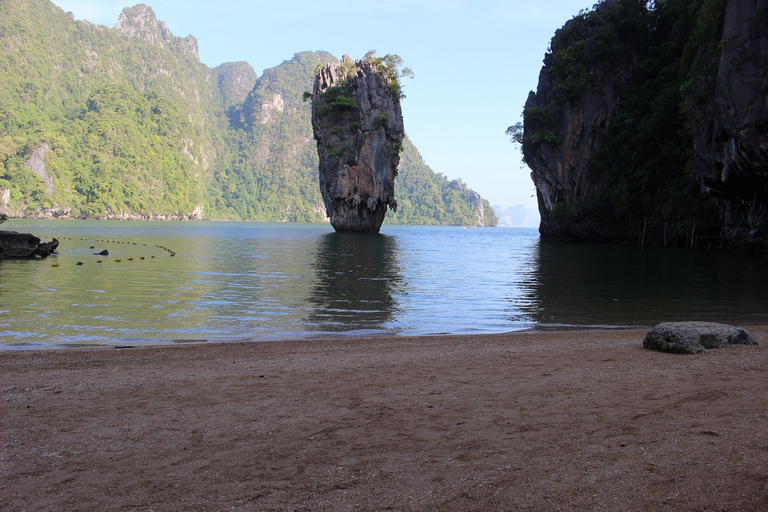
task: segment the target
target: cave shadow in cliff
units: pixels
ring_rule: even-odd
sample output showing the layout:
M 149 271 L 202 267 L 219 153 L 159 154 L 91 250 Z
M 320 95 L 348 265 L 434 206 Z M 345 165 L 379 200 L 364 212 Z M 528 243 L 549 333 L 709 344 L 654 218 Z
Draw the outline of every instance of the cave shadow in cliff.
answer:
M 310 328 L 315 331 L 326 332 L 344 332 L 373 330 L 382 331 L 398 310 L 396 295 L 404 284 L 398 262 L 397 240 L 389 235 L 353 233 L 328 233 L 320 237 L 315 252 L 315 260 L 313 264 L 313 290 L 308 300 L 315 306 L 309 315 Z
M 636 246 L 592 243 L 541 241 L 533 252 L 525 282 L 519 284 L 522 294 L 515 299 L 520 313 L 535 322 L 537 329 L 577 327 L 651 326 L 663 321 L 691 320 L 752 323 L 768 322 L 768 299 L 764 292 L 768 284 L 768 271 L 761 258 L 718 251 L 694 251 L 678 248 L 641 248 Z

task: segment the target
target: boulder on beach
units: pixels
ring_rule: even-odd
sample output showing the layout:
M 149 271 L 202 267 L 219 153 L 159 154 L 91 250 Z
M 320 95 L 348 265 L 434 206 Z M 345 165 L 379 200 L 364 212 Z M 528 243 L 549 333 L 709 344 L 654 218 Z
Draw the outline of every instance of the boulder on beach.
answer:
M 0 260 L 5 259 L 31 258 L 40 257 L 44 258 L 54 253 L 60 242 L 54 237 L 51 242 L 43 242 L 37 237 L 31 234 L 11 231 L 0 231 Z
M 745 329 L 725 324 L 706 322 L 669 322 L 656 325 L 647 335 L 643 342 L 644 348 L 665 352 L 681 354 L 695 354 L 703 352 L 709 349 L 721 348 L 734 345 L 758 345 L 754 336 Z

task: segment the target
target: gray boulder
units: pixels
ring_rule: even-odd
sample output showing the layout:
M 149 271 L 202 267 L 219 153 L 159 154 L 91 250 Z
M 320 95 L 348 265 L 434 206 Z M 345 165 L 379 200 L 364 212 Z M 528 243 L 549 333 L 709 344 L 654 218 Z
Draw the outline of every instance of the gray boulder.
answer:
M 644 348 L 666 352 L 682 354 L 695 354 L 703 352 L 709 349 L 720 348 L 738 344 L 749 345 L 757 345 L 755 338 L 745 329 L 724 324 L 701 322 L 670 322 L 656 325 L 647 335 L 643 342 Z

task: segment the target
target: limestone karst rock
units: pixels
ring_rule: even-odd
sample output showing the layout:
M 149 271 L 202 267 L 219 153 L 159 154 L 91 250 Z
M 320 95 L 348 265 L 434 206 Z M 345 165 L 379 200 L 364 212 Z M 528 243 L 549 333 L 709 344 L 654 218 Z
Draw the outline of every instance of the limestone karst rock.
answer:
M 728 247 L 768 254 L 768 89 L 764 64 L 768 56 L 768 17 L 763 4 L 749 0 L 730 0 L 702 7 L 699 2 L 681 2 L 687 9 L 654 8 L 650 3 L 603 0 L 591 11 L 570 19 L 553 37 L 535 93 L 531 92 L 525 106 L 522 147 L 537 190 L 541 220 L 540 231 L 543 237 L 706 247 Z
M 319 183 L 327 214 L 335 231 L 378 233 L 389 207 L 395 210 L 394 183 L 397 175 L 404 134 L 404 129 L 400 103 L 399 82 L 380 62 L 368 59 L 353 61 L 346 55 L 342 61 L 325 65 L 318 69 L 315 77 L 312 95 L 312 122 L 319 160 Z
M 768 60 L 768 18 L 765 14 L 765 3 L 761 15 L 757 2 L 749 0 L 731 0 L 727 2 L 722 38 L 722 49 L 712 98 L 704 115 L 694 121 L 696 156 L 694 170 L 697 178 L 706 188 L 708 192 L 718 198 L 723 212 L 724 236 L 732 245 L 768 253 L 768 87 L 765 65 Z
M 604 31 L 612 30 L 602 15 L 613 8 L 616 0 L 608 0 L 595 6 L 596 15 L 586 21 L 575 19 L 568 22 L 552 38 L 551 47 L 539 76 L 537 91 L 530 93 L 525 105 L 525 134 L 522 145 L 525 161 L 532 170 L 531 177 L 536 188 L 541 220 L 540 233 L 545 237 L 584 240 L 621 238 L 621 231 L 603 219 L 582 219 L 578 222 L 567 222 L 553 214 L 559 206 L 575 204 L 583 200 L 605 185 L 603 177 L 598 177 L 588 169 L 589 161 L 604 144 L 607 132 L 615 122 L 622 98 L 637 74 L 637 49 L 629 45 L 620 58 L 613 61 L 596 60 L 589 69 L 590 86 L 564 88 L 562 73 L 556 69 L 556 53 Z

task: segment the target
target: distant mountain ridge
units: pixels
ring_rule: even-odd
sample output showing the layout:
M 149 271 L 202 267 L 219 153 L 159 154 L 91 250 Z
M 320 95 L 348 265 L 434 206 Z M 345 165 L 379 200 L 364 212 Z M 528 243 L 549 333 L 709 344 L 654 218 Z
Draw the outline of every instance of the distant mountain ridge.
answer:
M 315 66 L 338 59 L 325 52 L 302 52 L 259 76 L 246 62 L 226 63 L 211 69 L 199 61 L 197 40 L 192 36 L 178 37 L 144 4 L 124 9 L 113 29 L 77 20 L 47 0 L 4 0 L 0 5 L 0 159 L 0 212 L 13 216 L 142 219 L 234 219 L 272 221 L 326 221 L 318 186 L 317 156 L 311 130 L 310 105 L 302 101 L 302 93 L 310 88 Z M 486 201 L 458 180 L 451 181 L 427 168 L 413 144 L 406 139 L 396 190 L 398 213 L 388 215 L 387 223 L 495 225 L 498 219 Z
M 498 205 L 493 205 L 494 210 L 499 220 L 498 227 L 517 227 L 534 228 L 538 227 L 538 215 L 534 212 L 529 211 L 522 205 L 518 205 L 511 207 L 505 209 Z

